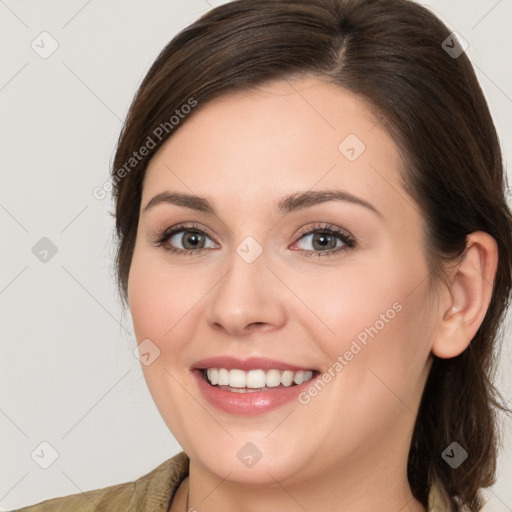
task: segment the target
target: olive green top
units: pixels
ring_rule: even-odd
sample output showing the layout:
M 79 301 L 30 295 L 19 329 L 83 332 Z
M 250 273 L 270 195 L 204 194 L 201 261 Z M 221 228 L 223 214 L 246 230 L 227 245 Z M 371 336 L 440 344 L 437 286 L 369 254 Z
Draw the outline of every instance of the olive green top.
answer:
M 167 460 L 150 472 L 134 481 L 76 494 L 51 499 L 13 511 L 18 512 L 168 512 L 170 505 L 179 486 L 188 474 L 189 468 L 189 459 L 185 452 L 181 452 Z M 429 495 L 429 505 L 428 512 L 445 512 L 448 508 L 443 508 L 442 501 L 436 488 L 432 488 Z

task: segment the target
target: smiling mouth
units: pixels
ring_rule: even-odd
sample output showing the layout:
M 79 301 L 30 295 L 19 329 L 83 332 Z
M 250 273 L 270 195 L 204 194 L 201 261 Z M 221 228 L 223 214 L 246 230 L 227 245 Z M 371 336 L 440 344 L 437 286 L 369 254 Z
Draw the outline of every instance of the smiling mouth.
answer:
M 211 386 L 223 390 L 240 393 L 246 393 L 276 390 L 299 385 L 309 381 L 319 373 L 317 370 L 301 370 L 297 371 L 272 369 L 269 370 L 257 369 L 246 371 L 239 369 L 210 368 L 201 370 L 201 376 Z

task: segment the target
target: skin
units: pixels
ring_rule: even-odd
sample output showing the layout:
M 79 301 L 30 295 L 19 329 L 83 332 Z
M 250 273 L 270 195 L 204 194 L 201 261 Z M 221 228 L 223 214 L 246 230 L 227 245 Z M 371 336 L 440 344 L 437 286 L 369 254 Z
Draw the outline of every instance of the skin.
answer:
M 190 483 L 189 506 L 201 511 L 370 511 L 426 511 L 412 495 L 405 470 L 415 418 L 434 354 L 451 358 L 463 351 L 480 325 L 489 302 L 496 262 L 496 245 L 485 232 L 469 235 L 466 259 L 448 269 L 448 280 L 433 294 L 425 259 L 424 220 L 418 206 L 400 185 L 401 160 L 395 144 L 360 97 L 311 76 L 270 82 L 253 90 L 225 95 L 197 108 L 150 161 L 144 181 L 139 224 L 128 285 L 128 299 L 138 343 L 148 338 L 160 349 L 160 356 L 143 369 L 149 389 L 166 424 L 191 459 L 189 476 L 182 483 L 170 509 L 174 512 L 185 510 L 187 488 Z M 396 302 L 402 308 L 306 406 L 295 400 L 270 412 L 248 418 L 224 413 L 206 402 L 189 370 L 193 363 L 205 357 L 230 354 L 243 359 L 261 355 L 326 372 L 359 334 L 372 325 Z M 176 255 L 152 243 L 158 231 L 183 223 L 196 224 L 208 234 L 201 255 Z M 331 201 L 282 215 L 273 208 L 281 198 L 296 191 L 341 189 L 373 205 L 380 215 L 361 205 L 345 201 Z M 323 248 L 298 231 L 320 222 L 344 229 L 356 239 L 356 247 L 328 255 L 309 257 L 296 249 L 319 253 Z M 166 190 L 208 197 L 218 211 L 218 216 L 163 202 L 142 213 L 150 198 Z M 356 134 L 367 148 L 355 161 L 349 161 L 337 147 L 350 134 Z M 263 253 L 250 265 L 236 253 L 236 247 L 249 235 L 262 247 Z M 236 454 L 248 441 L 257 446 L 263 456 L 252 468 L 246 468 Z M 172 238 L 174 247 L 183 249 L 183 236 L 183 232 Z

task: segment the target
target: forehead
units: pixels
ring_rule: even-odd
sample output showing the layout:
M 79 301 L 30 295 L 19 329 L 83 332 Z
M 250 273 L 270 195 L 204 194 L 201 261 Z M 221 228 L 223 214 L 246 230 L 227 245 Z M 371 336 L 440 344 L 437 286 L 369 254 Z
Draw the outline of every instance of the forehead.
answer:
M 282 195 L 296 191 L 327 188 L 342 188 L 388 210 L 400 210 L 400 196 L 405 194 L 400 185 L 400 171 L 402 164 L 397 147 L 363 98 L 338 86 L 311 77 L 292 80 L 276 80 L 248 90 L 226 94 L 196 108 L 160 149 L 149 163 L 144 181 L 143 202 L 164 189 L 168 189 L 210 197 L 217 204 L 265 206 L 270 202 L 277 202 Z

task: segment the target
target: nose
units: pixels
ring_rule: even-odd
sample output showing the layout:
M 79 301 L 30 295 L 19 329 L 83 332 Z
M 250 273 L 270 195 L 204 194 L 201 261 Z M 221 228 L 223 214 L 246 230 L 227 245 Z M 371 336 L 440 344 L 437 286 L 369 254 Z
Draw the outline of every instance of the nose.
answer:
M 212 329 L 221 330 L 230 335 L 240 337 L 256 331 L 267 331 L 282 327 L 286 321 L 286 307 L 287 289 L 267 266 L 268 262 L 263 253 L 255 261 L 248 263 L 235 252 L 230 261 L 230 266 L 218 283 L 208 295 L 208 304 L 206 312 L 207 321 Z

